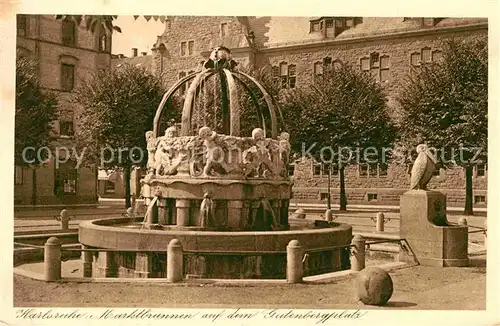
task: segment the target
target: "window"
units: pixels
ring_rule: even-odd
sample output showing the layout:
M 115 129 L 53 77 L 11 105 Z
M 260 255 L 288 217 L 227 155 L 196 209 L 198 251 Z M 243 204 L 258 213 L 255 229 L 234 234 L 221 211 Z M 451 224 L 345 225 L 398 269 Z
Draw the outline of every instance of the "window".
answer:
M 365 57 L 360 59 L 361 70 L 372 75 L 377 81 L 381 81 L 385 82 L 390 80 L 389 67 L 389 56 L 385 55 L 380 56 L 377 52 L 370 54 L 370 57 Z
M 73 120 L 66 119 L 68 120 L 61 120 L 59 121 L 60 131 L 60 135 L 63 136 L 73 136 L 74 134 L 74 127 Z
M 288 65 L 286 62 L 282 62 L 279 66 L 279 76 L 281 87 L 282 88 L 295 88 L 296 82 L 296 66 L 292 64 Z M 273 66 L 273 73 L 274 75 L 276 71 L 274 67 Z
M 291 88 L 295 88 L 296 80 L 296 74 L 295 70 L 296 66 L 294 65 L 289 65 L 288 68 L 288 87 Z
M 314 164 L 313 167 L 313 176 L 321 176 L 322 169 L 321 164 Z
M 319 22 L 312 22 L 310 26 L 310 32 L 319 32 L 320 30 L 319 26 Z
M 323 64 L 321 62 L 318 62 L 314 63 L 314 74 L 315 76 L 322 75 L 323 73 Z
M 224 36 L 228 35 L 228 27 L 227 23 L 221 23 L 220 26 L 220 31 L 221 37 L 226 37 Z
M 410 55 L 410 65 L 413 67 L 418 67 L 422 64 L 426 64 L 434 62 L 438 62 L 443 59 L 442 58 L 442 51 L 438 50 L 434 50 L 432 51 L 430 47 L 425 47 L 418 51 L 412 52 Z
M 370 201 L 376 201 L 378 198 L 378 194 L 374 193 L 368 193 L 367 196 L 367 200 Z
M 180 45 L 180 55 L 182 56 L 186 56 L 187 50 L 187 42 L 181 42 Z
M 421 56 L 419 52 L 413 52 L 410 56 L 410 62 L 412 66 L 416 66 L 420 65 Z
M 288 174 L 289 176 L 293 176 L 294 175 L 295 165 L 296 164 L 289 164 L 288 167 Z
M 330 57 L 325 57 L 323 60 L 323 64 L 325 67 L 330 66 L 332 62 L 332 58 Z
M 194 51 L 194 41 L 189 41 L 188 44 L 188 55 L 193 55 Z
M 71 46 L 75 46 L 76 44 L 76 23 L 73 21 L 66 19 L 62 21 L 62 42 L 64 45 Z
M 358 167 L 359 177 L 362 178 L 367 178 L 367 177 L 371 178 L 386 177 L 387 175 L 387 171 L 388 167 L 386 163 L 368 163 L 366 164 L 359 164 Z
M 74 77 L 75 71 L 75 66 L 70 64 L 62 64 L 61 67 L 61 87 L 63 91 L 71 91 L 74 87 L 75 75 Z
M 475 197 L 474 195 L 474 200 L 475 204 L 485 204 L 486 202 L 486 196 L 482 195 L 476 195 Z
M 327 20 L 326 21 L 326 28 L 332 28 L 334 25 L 334 21 L 333 19 L 329 19 Z
M 432 61 L 434 62 L 438 62 L 442 60 L 442 51 L 438 50 L 434 50 L 432 53 Z
M 475 166 L 476 173 L 475 174 L 476 177 L 485 177 L 486 173 L 486 165 L 484 164 L 480 164 Z
M 55 174 L 56 172 L 55 185 L 55 191 L 56 195 L 62 195 L 60 194 L 69 195 L 75 195 L 77 192 L 77 169 L 73 167 L 75 167 L 76 163 L 68 160 L 68 162 L 60 164 L 59 168 L 56 169 Z
M 17 15 L 17 35 L 20 36 L 26 36 L 27 34 L 27 16 L 25 15 Z
M 432 61 L 431 53 L 431 49 L 429 48 L 423 48 L 421 54 L 422 52 L 422 59 L 421 59 L 423 63 L 428 63 Z
M 320 195 L 320 200 L 328 200 L 328 193 L 321 192 Z
M 24 180 L 24 168 L 21 166 L 15 166 L 15 172 L 14 170 L 15 177 L 15 185 L 19 185 L 23 184 Z

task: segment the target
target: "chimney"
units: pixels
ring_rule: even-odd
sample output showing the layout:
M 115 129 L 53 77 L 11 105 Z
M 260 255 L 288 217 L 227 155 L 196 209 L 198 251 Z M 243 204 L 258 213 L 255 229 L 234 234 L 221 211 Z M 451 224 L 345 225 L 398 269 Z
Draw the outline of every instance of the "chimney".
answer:
M 132 57 L 137 57 L 138 53 L 138 49 L 136 48 L 132 48 Z
M 147 54 L 147 52 L 141 52 L 142 57 L 143 56 L 146 56 Z

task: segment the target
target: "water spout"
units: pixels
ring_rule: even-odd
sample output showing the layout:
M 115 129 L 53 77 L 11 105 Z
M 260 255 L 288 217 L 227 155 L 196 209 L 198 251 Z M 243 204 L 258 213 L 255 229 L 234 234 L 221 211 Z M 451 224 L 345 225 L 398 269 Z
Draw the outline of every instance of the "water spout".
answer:
M 158 213 L 156 207 L 157 209 L 158 196 L 155 196 L 149 203 L 145 214 L 141 229 L 146 225 L 150 225 L 157 224 L 158 218 L 157 218 Z

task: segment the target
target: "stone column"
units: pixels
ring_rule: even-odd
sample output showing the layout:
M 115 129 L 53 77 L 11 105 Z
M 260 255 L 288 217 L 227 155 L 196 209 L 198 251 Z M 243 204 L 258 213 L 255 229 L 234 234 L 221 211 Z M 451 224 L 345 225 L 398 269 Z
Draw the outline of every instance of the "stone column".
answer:
M 167 225 L 168 223 L 168 212 L 167 199 L 165 198 L 158 198 L 158 224 L 161 225 Z
M 302 282 L 303 274 L 303 261 L 304 251 L 301 245 L 298 240 L 291 240 L 287 246 L 287 256 L 286 275 L 287 283 L 298 283 Z
M 167 282 L 178 282 L 182 281 L 183 277 L 183 249 L 181 243 L 178 239 L 172 239 L 168 245 L 167 250 Z
M 59 239 L 55 237 L 51 237 L 46 241 L 44 248 L 44 275 L 45 281 L 57 281 L 61 279 L 61 243 Z
M 242 230 L 246 221 L 242 219 L 243 215 L 243 201 L 237 200 L 229 200 L 227 204 L 227 226 L 232 230 Z
M 117 275 L 117 268 L 115 260 L 115 252 L 99 252 L 98 258 L 99 268 L 103 277 L 116 277 Z
M 177 222 L 177 226 L 187 226 L 189 225 L 190 217 L 190 200 L 182 199 L 177 199 L 176 201 L 176 205 L 177 217 L 176 215 Z
M 83 273 L 83 277 L 92 277 L 93 261 L 93 252 L 89 251 L 82 251 L 82 255 Z M 82 245 L 82 249 L 90 249 L 87 245 Z
M 135 269 L 134 274 L 136 278 L 149 278 L 152 271 L 152 255 L 148 253 L 144 252 L 137 252 L 136 255 Z
M 353 251 L 354 251 L 352 256 L 351 257 L 351 269 L 354 271 L 360 271 L 364 269 L 365 267 L 365 247 L 366 243 L 365 239 L 361 236 L 359 235 L 355 235 L 352 240 L 352 245 L 354 245 Z

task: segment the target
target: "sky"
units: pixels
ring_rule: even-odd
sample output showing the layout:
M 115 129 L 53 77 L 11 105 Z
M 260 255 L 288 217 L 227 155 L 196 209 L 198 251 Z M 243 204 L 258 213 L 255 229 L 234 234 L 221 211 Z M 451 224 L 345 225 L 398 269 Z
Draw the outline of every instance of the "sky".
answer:
M 123 33 L 113 32 L 112 49 L 112 53 L 117 54 L 121 53 L 128 57 L 132 55 L 132 48 L 138 48 L 138 54 L 145 51 L 150 55 L 152 46 L 156 41 L 158 36 L 164 33 L 164 24 L 159 21 L 155 21 L 152 19 L 148 22 L 142 16 L 135 20 L 134 20 L 133 16 L 118 16 L 114 24 L 121 28 L 122 32 Z

